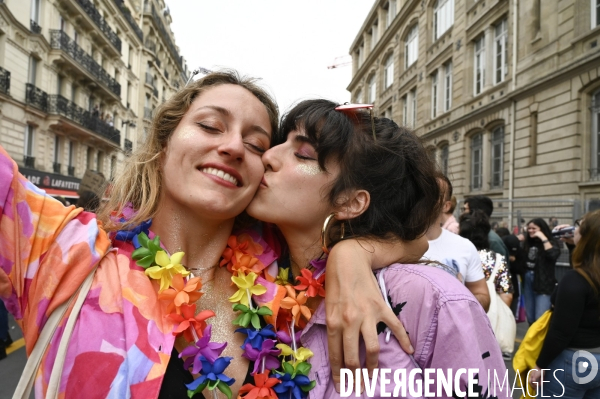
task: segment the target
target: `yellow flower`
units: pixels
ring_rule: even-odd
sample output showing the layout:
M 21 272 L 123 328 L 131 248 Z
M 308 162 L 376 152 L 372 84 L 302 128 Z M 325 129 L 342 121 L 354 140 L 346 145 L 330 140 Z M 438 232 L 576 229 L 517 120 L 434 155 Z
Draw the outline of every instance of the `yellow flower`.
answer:
M 294 361 L 293 362 L 294 367 L 299 363 L 306 361 L 314 355 L 314 354 L 310 349 L 302 347 L 298 348 L 295 352 L 290 346 L 282 343 L 276 345 L 276 348 L 281 350 L 280 356 L 293 356 Z
M 278 274 L 277 279 L 276 277 L 275 283 L 284 286 L 289 283 L 289 268 L 280 268 Z
M 258 284 L 255 285 L 254 283 L 257 277 L 257 273 L 251 272 L 246 276 L 243 272 L 239 272 L 238 276 L 232 276 L 231 278 L 238 288 L 237 292 L 229 298 L 229 302 L 238 302 L 246 306 L 249 306 L 249 298 L 252 294 L 257 295 L 261 295 L 265 293 L 267 288 L 262 285 Z
M 169 257 L 165 251 L 159 251 L 156 253 L 155 260 L 157 266 L 150 267 L 145 270 L 145 274 L 151 278 L 156 280 L 160 279 L 160 287 L 159 292 L 160 292 L 168 288 L 171 284 L 172 279 L 176 274 L 180 274 L 185 277 L 185 276 L 189 275 L 189 271 L 186 270 L 184 266 L 180 263 L 184 255 L 184 252 L 178 252 Z

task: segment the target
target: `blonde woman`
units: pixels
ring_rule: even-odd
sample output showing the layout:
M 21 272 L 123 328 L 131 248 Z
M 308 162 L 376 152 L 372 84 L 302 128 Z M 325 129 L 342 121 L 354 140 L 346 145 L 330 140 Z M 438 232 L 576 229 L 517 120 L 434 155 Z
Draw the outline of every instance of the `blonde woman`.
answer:
M 187 344 L 182 340 L 176 341 L 172 331 L 176 326 L 158 293 L 179 287 L 170 280 L 176 274 L 202 277 L 205 295 L 197 304 L 189 304 L 197 313 L 185 322 L 202 324 L 213 315 L 213 342 L 231 341 L 232 331 L 222 315 L 232 311 L 227 299 L 230 283 L 216 266 L 237 220 L 255 194 L 265 171 L 260 157 L 269 147 L 278 122 L 278 110 L 272 99 L 252 79 L 240 78 L 234 71 L 211 74 L 179 91 L 158 110 L 148 139 L 131 158 L 124 172 L 115 182 L 111 198 L 97 216 L 74 207 L 65 207 L 34 186 L 18 173 L 17 166 L 0 147 L 0 297 L 23 328 L 28 356 L 32 353 L 47 321 L 54 311 L 72 298 L 89 275 L 93 278 L 90 290 L 85 297 L 68 342 L 64 363 L 55 393 L 67 398 L 140 397 L 187 397 L 186 383 L 193 378 L 177 355 Z M 339 317 L 333 319 L 337 363 L 342 363 L 342 333 L 347 356 L 356 353 L 359 332 L 375 335 L 375 322 L 385 321 L 399 337 L 404 330 L 373 289 L 357 299 L 338 296 L 329 309 L 349 316 L 345 332 Z M 35 397 L 46 397 L 57 352 L 70 312 L 69 306 L 47 346 L 41 348 L 43 354 L 34 385 Z M 345 282 L 335 266 L 356 254 L 371 264 L 371 254 L 355 244 L 355 248 L 342 251 L 332 264 L 330 283 L 333 291 L 352 292 L 338 287 L 340 283 L 355 284 L 370 273 L 370 268 L 358 266 L 355 280 Z M 160 239 L 150 273 L 131 257 L 137 245 L 130 237 L 141 232 Z M 246 365 L 237 359 L 231 363 L 232 374 L 236 374 Z M 235 354 L 236 345 L 231 344 L 224 354 Z M 407 349 L 410 344 L 404 335 L 403 345 Z M 235 393 L 242 381 L 231 386 Z M 422 250 L 417 244 L 417 258 Z M 367 319 L 356 312 L 370 315 Z M 353 243 L 343 243 L 350 249 Z

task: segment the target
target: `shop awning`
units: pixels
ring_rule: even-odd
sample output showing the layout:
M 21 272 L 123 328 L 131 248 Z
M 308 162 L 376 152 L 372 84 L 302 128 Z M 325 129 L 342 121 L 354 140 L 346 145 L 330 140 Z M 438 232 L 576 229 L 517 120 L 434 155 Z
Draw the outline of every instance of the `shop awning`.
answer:
M 72 198 L 79 198 L 79 196 L 77 192 L 76 191 L 64 190 L 49 188 L 44 188 L 43 190 L 48 194 L 54 196 L 60 196 Z

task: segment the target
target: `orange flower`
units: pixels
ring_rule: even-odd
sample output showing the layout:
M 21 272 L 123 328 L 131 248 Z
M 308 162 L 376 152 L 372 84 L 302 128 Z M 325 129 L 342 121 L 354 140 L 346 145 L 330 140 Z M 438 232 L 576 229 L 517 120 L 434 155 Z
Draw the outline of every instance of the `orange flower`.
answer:
M 290 309 L 295 320 L 295 324 L 299 326 L 300 324 L 300 315 L 303 315 L 307 321 L 312 317 L 311 311 L 305 304 L 307 300 L 306 293 L 302 291 L 296 295 L 296 290 L 290 285 L 285 286 L 288 296 L 281 301 L 281 307 L 285 309 Z
M 173 331 L 173 335 L 178 336 L 183 333 L 183 335 L 188 342 L 196 342 L 193 332 L 195 330 L 198 339 L 203 336 L 203 331 L 206 327 L 206 323 L 205 320 L 216 315 L 212 310 L 204 310 L 195 315 L 196 308 L 196 304 L 189 305 L 185 304 L 181 304 L 181 315 L 177 314 L 170 314 L 166 316 L 178 324 L 177 328 Z
M 266 266 L 253 255 L 258 255 L 262 254 L 264 250 L 260 244 L 254 242 L 248 234 L 242 234 L 239 236 L 230 236 L 228 240 L 227 246 L 222 255 L 222 259 L 220 263 L 220 267 L 227 266 L 227 269 L 235 275 L 240 271 L 244 273 L 254 272 L 258 275 Z
M 182 274 L 178 274 L 173 277 L 171 287 L 172 287 L 158 294 L 158 299 L 168 301 L 170 302 L 167 308 L 167 313 L 171 313 L 176 312 L 177 314 L 181 314 L 180 305 L 196 302 L 203 294 L 199 291 L 202 287 L 201 277 L 197 277 L 191 278 L 185 283 Z
M 296 278 L 301 284 L 294 286 L 295 289 L 300 290 L 306 290 L 306 297 L 315 297 L 318 295 L 325 298 L 325 290 L 323 286 L 325 279 L 325 274 L 323 274 L 317 279 L 313 279 L 313 273 L 306 269 L 301 269 L 301 275 Z
M 238 399 L 240 398 L 247 399 L 277 399 L 278 397 L 276 393 L 272 388 L 276 384 L 282 382 L 276 378 L 268 378 L 269 371 L 265 371 L 264 373 L 256 373 L 254 376 L 255 385 L 251 384 L 246 384 L 240 388 Z M 245 393 L 247 394 L 242 397 L 241 395 Z

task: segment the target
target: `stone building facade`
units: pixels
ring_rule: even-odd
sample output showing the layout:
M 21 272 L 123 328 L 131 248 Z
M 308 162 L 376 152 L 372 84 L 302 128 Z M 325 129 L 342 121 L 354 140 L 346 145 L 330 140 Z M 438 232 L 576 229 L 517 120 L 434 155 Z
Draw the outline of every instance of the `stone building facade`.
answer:
M 583 206 L 584 212 L 600 195 L 600 0 L 377 0 L 350 48 L 353 61 L 353 76 L 349 87 L 353 101 L 373 103 L 378 114 L 392 117 L 396 122 L 412 127 L 422 138 L 442 169 L 451 179 L 458 199 L 477 194 L 488 195 L 496 200 L 543 199 L 570 200 Z
M 72 194 L 87 169 L 101 172 L 108 180 L 118 173 L 126 156 L 144 139 L 152 109 L 182 85 L 186 78 L 187 71 L 169 27 L 171 19 L 163 0 L 0 0 L 0 143 L 19 165 L 21 171 L 37 184 L 41 181 L 64 182 L 57 185 L 38 184 L 52 193 L 59 194 L 66 190 Z

